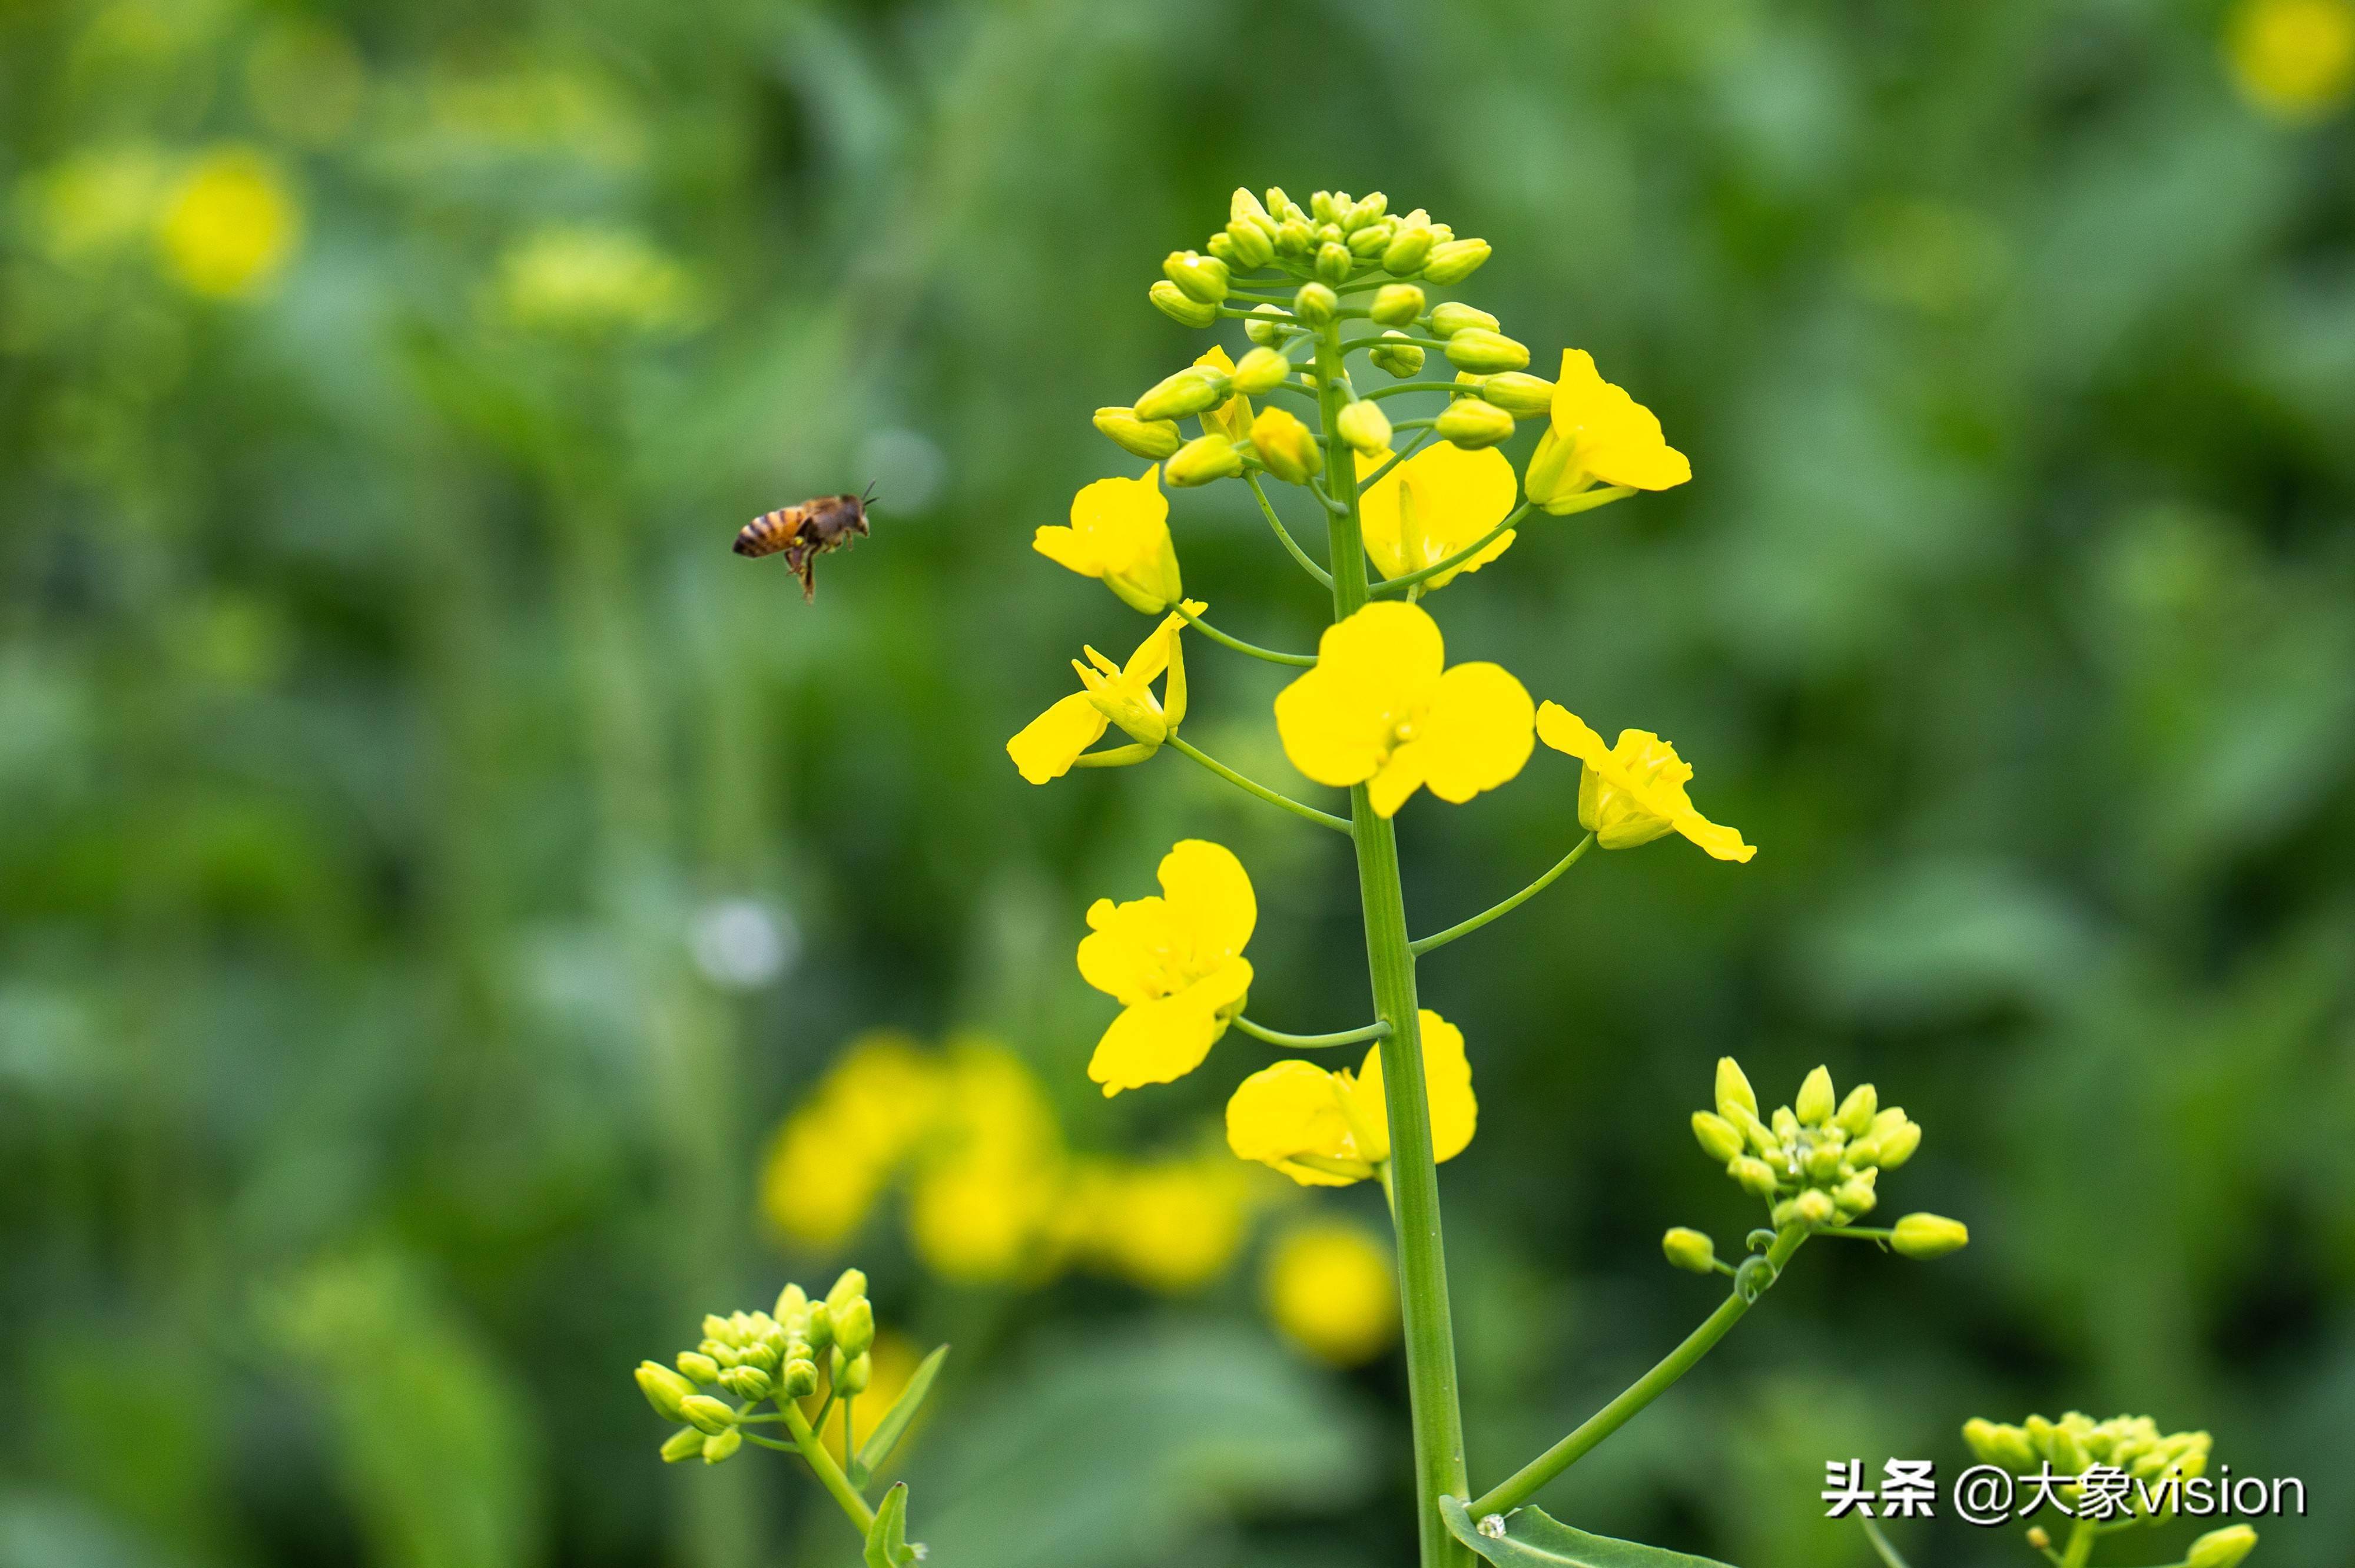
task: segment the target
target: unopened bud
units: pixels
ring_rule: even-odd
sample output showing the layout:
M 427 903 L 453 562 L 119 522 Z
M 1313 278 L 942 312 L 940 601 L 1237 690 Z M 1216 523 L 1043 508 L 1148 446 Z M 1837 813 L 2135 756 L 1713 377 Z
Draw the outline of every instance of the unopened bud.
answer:
M 702 1458 L 707 1465 L 720 1463 L 734 1455 L 741 1447 L 742 1435 L 740 1429 L 731 1427 L 705 1438 L 701 1447 Z
M 1306 255 L 1316 244 L 1314 229 L 1302 216 L 1289 216 L 1279 225 L 1274 242 L 1277 252 L 1286 257 L 1296 258 Z
M 1257 347 L 1246 352 L 1237 364 L 1231 379 L 1233 390 L 1250 396 L 1262 396 L 1290 379 L 1294 368 L 1284 355 L 1272 347 Z
M 707 1435 L 692 1426 L 685 1426 L 671 1435 L 661 1446 L 660 1455 L 665 1463 L 677 1463 L 700 1455 Z
M 862 1352 L 838 1364 L 834 1372 L 834 1385 L 837 1391 L 845 1394 L 856 1394 L 868 1389 L 872 1374 L 871 1354 Z
M 1833 1082 L 1827 1067 L 1820 1065 L 1808 1073 L 1793 1105 L 1801 1124 L 1810 1126 L 1820 1126 L 1831 1118 L 1837 1107 L 1837 1096 Z
M 1338 297 L 1331 288 L 1322 283 L 1312 282 L 1302 286 L 1296 293 L 1294 302 L 1294 314 L 1299 321 L 1313 327 L 1323 327 L 1334 319 L 1339 307 Z
M 1844 1220 L 1850 1220 L 1871 1211 L 1877 1205 L 1877 1195 L 1872 1179 L 1878 1173 L 1867 1171 L 1841 1182 L 1832 1192 L 1832 1197 Z
M 1836 1206 L 1829 1195 L 1818 1189 L 1810 1189 L 1799 1194 L 1794 1201 L 1793 1213 L 1797 1220 L 1811 1226 L 1823 1226 L 1831 1223 L 1837 1217 Z
M 1751 1084 L 1734 1059 L 1724 1056 L 1717 1065 L 1714 1096 L 1718 1113 L 1731 1120 L 1735 1119 L 1730 1106 L 1739 1106 L 1754 1118 L 1758 1112 L 1758 1103 Z
M 1836 1125 L 1852 1137 L 1860 1137 L 1870 1132 L 1878 1111 L 1877 1091 L 1872 1084 L 1865 1083 L 1854 1088 L 1841 1103 L 1833 1119 Z
M 867 1296 L 868 1285 L 868 1276 L 859 1268 L 852 1267 L 844 1270 L 829 1288 L 826 1299 L 830 1311 L 837 1317 L 854 1301 Z
M 815 1362 L 811 1359 L 798 1358 L 784 1362 L 780 1386 L 784 1396 L 797 1399 L 812 1393 L 815 1389 L 817 1379 Z
M 1370 454 L 1380 453 L 1389 447 L 1392 433 L 1390 422 L 1378 403 L 1363 399 L 1349 403 L 1340 411 L 1335 426 L 1342 440 L 1357 451 Z
M 2206 1533 L 2193 1542 L 2186 1560 L 2186 1568 L 2233 1568 L 2250 1554 L 2258 1541 L 2258 1536 L 2251 1526 L 2241 1524 Z
M 649 1360 L 639 1363 L 634 1374 L 637 1384 L 656 1413 L 672 1422 L 685 1421 L 682 1402 L 695 1393 L 695 1385 L 677 1372 Z
M 1205 248 L 1209 255 L 1232 270 L 1241 264 L 1236 261 L 1233 243 L 1226 232 L 1222 230 L 1209 237 Z
M 1498 318 L 1491 314 L 1461 302 L 1446 302 L 1431 308 L 1432 329 L 1441 336 L 1450 336 L 1464 330 L 1478 328 L 1495 332 L 1501 326 Z
M 1154 462 L 1165 459 L 1176 451 L 1182 441 L 1178 425 L 1173 420 L 1146 421 L 1137 418 L 1132 407 L 1110 406 L 1097 409 L 1092 418 L 1094 428 L 1130 453 Z
M 1917 1260 L 1935 1259 L 1963 1249 L 1968 1243 L 1968 1229 L 1959 1221 L 1930 1213 L 1913 1213 L 1901 1218 L 1894 1228 L 1891 1244 L 1899 1254 Z
M 1741 1132 L 1731 1123 L 1710 1112 L 1695 1112 L 1691 1119 L 1692 1129 L 1702 1150 L 1713 1162 L 1723 1165 L 1741 1156 L 1744 1147 Z
M 1838 1176 L 1842 1163 L 1842 1152 L 1838 1147 L 1828 1144 L 1818 1144 L 1807 1150 L 1802 1164 L 1808 1178 L 1817 1182 L 1828 1182 Z
M 789 1283 L 781 1290 L 773 1311 L 773 1318 L 781 1325 L 788 1324 L 792 1318 L 805 1312 L 809 1301 L 802 1286 L 794 1283 Z
M 805 1317 L 805 1337 L 808 1344 L 815 1350 L 823 1350 L 833 1342 L 833 1329 L 830 1309 L 823 1300 L 812 1302 Z
M 1373 365 L 1394 378 L 1403 379 L 1420 373 L 1423 367 L 1425 358 L 1423 348 L 1407 338 L 1404 333 L 1393 329 L 1384 333 L 1382 339 L 1369 350 L 1369 358 Z
M 1359 229 L 1349 235 L 1347 243 L 1355 261 L 1374 261 L 1384 251 L 1395 229 L 1394 222 L 1384 220 Z
M 1776 1189 L 1777 1180 L 1773 1168 L 1764 1160 L 1753 1156 L 1743 1156 L 1730 1161 L 1727 1171 L 1744 1190 L 1758 1198 L 1772 1198 Z
M 1370 308 L 1370 318 L 1379 325 L 1401 328 L 1410 324 L 1422 315 L 1425 302 L 1423 292 L 1412 284 L 1391 283 L 1384 285 L 1376 292 Z
M 1164 466 L 1164 476 L 1170 485 L 1180 487 L 1198 486 L 1242 473 L 1242 462 L 1231 438 L 1216 433 L 1201 436 L 1185 444 Z
M 1319 224 L 1337 224 L 1341 208 L 1340 202 L 1347 199 L 1346 196 L 1337 200 L 1334 193 L 1324 189 L 1313 192 L 1309 208 L 1310 216 Z
M 1219 319 L 1219 306 L 1195 301 L 1175 283 L 1166 279 L 1154 283 L 1148 291 L 1150 302 L 1164 314 L 1183 325 L 1198 328 L 1209 326 Z
M 866 1296 L 860 1296 L 853 1300 L 836 1318 L 837 1343 L 847 1354 L 855 1356 L 865 1352 L 874 1342 L 876 1328 L 871 1303 Z
M 1528 349 L 1518 342 L 1489 329 L 1471 327 L 1450 336 L 1444 350 L 1449 361 L 1459 368 L 1484 374 L 1521 369 L 1530 362 Z
M 2050 1430 L 2044 1446 L 2055 1470 L 2063 1475 L 2075 1476 L 2083 1473 L 2092 1461 L 2078 1435 L 2065 1425 L 2055 1425 Z
M 1263 228 L 1257 223 L 1238 219 L 1230 222 L 1220 237 L 1225 240 L 1229 252 L 1228 261 L 1231 266 L 1247 271 L 1265 266 L 1273 258 L 1274 251 L 1273 224 Z
M 1384 271 L 1393 276 L 1403 277 L 1412 276 L 1423 270 L 1433 246 L 1434 237 L 1429 226 L 1410 221 L 1401 224 L 1382 252 L 1380 263 Z
M 1449 239 L 1431 247 L 1424 263 L 1423 273 L 1432 283 L 1444 286 L 1458 283 L 1478 269 L 1492 252 L 1487 240 L 1476 239 L 1456 240 Z M 1434 226 L 1435 232 L 1442 226 Z
M 1891 1131 L 1875 1133 L 1873 1140 L 1877 1146 L 1877 1163 L 1881 1169 L 1894 1170 L 1908 1162 L 1920 1147 L 1923 1132 L 1918 1125 L 1905 1120 Z
M 1304 422 L 1286 410 L 1271 407 L 1261 410 L 1254 421 L 1250 432 L 1252 443 L 1263 465 L 1276 477 L 1289 484 L 1302 485 L 1323 469 L 1322 447 Z
M 1275 304 L 1263 303 L 1254 306 L 1252 316 L 1244 321 L 1245 334 L 1252 343 L 1263 347 L 1280 347 L 1287 335 L 1288 324 L 1284 318 L 1284 315 Z
M 1973 1418 L 1965 1424 L 1962 1435 L 1975 1455 L 1983 1461 L 2017 1471 L 2032 1470 L 2038 1463 L 2025 1433 L 2016 1426 L 1996 1424 L 1981 1418 Z
M 2026 1533 L 2025 1540 L 2030 1549 L 2040 1552 L 2048 1552 L 2053 1541 L 2050 1534 L 2042 1526 L 2031 1526 Z
M 1230 375 L 1213 366 L 1196 365 L 1164 379 L 1138 399 L 1132 411 L 1137 419 L 1150 422 L 1183 419 L 1220 406 L 1231 392 Z
M 1350 205 L 1342 216 L 1343 228 L 1353 230 L 1381 219 L 1388 212 L 1388 198 L 1385 192 L 1376 191 L 1369 193 Z
M 1796 1140 L 1800 1125 L 1793 1109 L 1788 1105 L 1775 1108 L 1769 1120 L 1769 1125 L 1778 1139 L 1785 1144 Z
M 1318 246 L 1314 265 L 1318 280 L 1329 285 L 1337 285 L 1347 281 L 1353 267 L 1353 259 L 1346 244 L 1327 240 Z
M 1668 1231 L 1663 1239 L 1663 1251 L 1668 1262 L 1678 1269 L 1702 1275 L 1713 1274 L 1717 1265 L 1712 1238 L 1690 1228 L 1678 1227 Z
M 1191 299 L 1205 304 L 1215 305 L 1224 302 L 1230 288 L 1229 272 L 1225 263 L 1213 257 L 1206 257 L 1191 251 L 1169 252 L 1163 264 L 1165 275 Z
M 1230 214 L 1231 221 L 1245 223 L 1260 229 L 1268 235 L 1273 236 L 1277 220 L 1254 195 L 1245 187 L 1237 187 L 1231 197 Z M 1271 191 L 1271 197 L 1281 198 L 1281 190 Z
M 698 1352 L 688 1351 L 679 1353 L 675 1360 L 678 1371 L 696 1383 L 708 1384 L 716 1382 L 722 1369 L 712 1357 Z
M 736 1420 L 733 1409 L 723 1401 L 703 1394 L 692 1394 L 681 1401 L 683 1418 L 698 1429 L 707 1434 L 714 1434 L 732 1427 Z
M 1553 382 L 1526 372 L 1509 371 L 1488 376 L 1480 383 L 1479 397 L 1518 419 L 1544 416 L 1550 413 L 1555 387 Z
M 747 1364 L 723 1372 L 719 1384 L 741 1399 L 756 1402 L 768 1396 L 775 1385 L 769 1374 L 758 1367 Z
M 1502 409 L 1476 398 L 1456 398 L 1435 420 L 1433 429 L 1437 435 L 1460 448 L 1471 450 L 1492 446 L 1512 436 L 1516 425 L 1513 416 Z

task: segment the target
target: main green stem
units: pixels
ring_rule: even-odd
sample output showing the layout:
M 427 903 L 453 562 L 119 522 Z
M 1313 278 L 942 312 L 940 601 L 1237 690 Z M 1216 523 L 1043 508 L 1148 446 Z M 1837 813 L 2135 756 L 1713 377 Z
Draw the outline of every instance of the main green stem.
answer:
M 1470 1504 L 1468 1511 L 1476 1519 L 1494 1513 L 1506 1513 L 1524 1503 L 1542 1486 L 1578 1461 L 1672 1386 L 1721 1339 L 1754 1304 L 1737 1290 L 1675 1350 L 1586 1422 L 1497 1488 Z M 1795 1226 L 1779 1233 L 1765 1256 L 1777 1274 L 1806 1238 L 1806 1230 Z
M 1472 1555 L 1448 1532 L 1436 1499 L 1469 1493 L 1425 1074 L 1420 1040 L 1414 956 L 1410 948 L 1393 824 L 1373 811 L 1365 784 L 1351 789 L 1351 824 L 1359 869 L 1373 1000 L 1378 1018 L 1391 1027 L 1380 1046 L 1391 1145 L 1391 1179 L 1401 1270 L 1401 1302 L 1413 1441 L 1421 1562 L 1424 1568 L 1468 1568 Z M 1356 485 L 1344 485 L 1346 506 L 1328 516 L 1329 560 L 1336 621 L 1365 606 L 1369 596 Z M 1338 438 L 1344 354 L 1337 326 L 1328 324 L 1318 335 L 1315 363 L 1328 474 L 1349 461 L 1349 450 Z
M 2089 1520 L 2079 1520 L 2074 1526 L 2063 1550 L 2061 1561 L 2064 1568 L 2083 1568 L 2089 1562 L 2098 1538 L 2098 1531 Z
M 873 1510 L 849 1481 L 794 1401 L 783 1400 L 779 1406 L 794 1442 L 823 1486 L 862 1533 L 871 1529 L 874 1520 Z M 845 1453 L 850 1453 L 847 1418 Z

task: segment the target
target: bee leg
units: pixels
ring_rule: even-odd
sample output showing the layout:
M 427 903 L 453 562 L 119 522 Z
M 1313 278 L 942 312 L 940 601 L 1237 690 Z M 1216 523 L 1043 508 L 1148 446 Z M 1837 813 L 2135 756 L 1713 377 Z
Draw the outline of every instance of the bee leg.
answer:
M 786 551 L 786 563 L 800 580 L 805 592 L 805 603 L 814 603 L 814 552 L 805 544 L 796 544 Z

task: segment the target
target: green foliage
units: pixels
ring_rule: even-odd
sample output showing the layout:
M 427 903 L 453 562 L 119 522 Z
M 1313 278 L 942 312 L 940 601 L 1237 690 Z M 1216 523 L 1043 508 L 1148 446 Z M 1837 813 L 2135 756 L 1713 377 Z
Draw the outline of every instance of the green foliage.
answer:
M 1474 1521 L 1461 1499 L 1445 1499 L 1440 1508 L 1452 1534 L 1479 1556 L 1500 1568 L 1727 1568 L 1724 1563 L 1651 1546 L 1594 1535 L 1558 1522 L 1535 1506 L 1523 1507 L 1508 1517 Z

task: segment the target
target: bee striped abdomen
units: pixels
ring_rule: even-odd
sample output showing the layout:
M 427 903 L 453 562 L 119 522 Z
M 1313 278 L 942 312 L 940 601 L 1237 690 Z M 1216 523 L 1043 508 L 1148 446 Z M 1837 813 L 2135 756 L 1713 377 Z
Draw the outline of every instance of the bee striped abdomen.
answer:
M 753 558 L 766 556 L 785 549 L 793 543 L 801 531 L 808 507 L 797 505 L 771 511 L 755 518 L 741 530 L 733 545 L 734 553 Z

